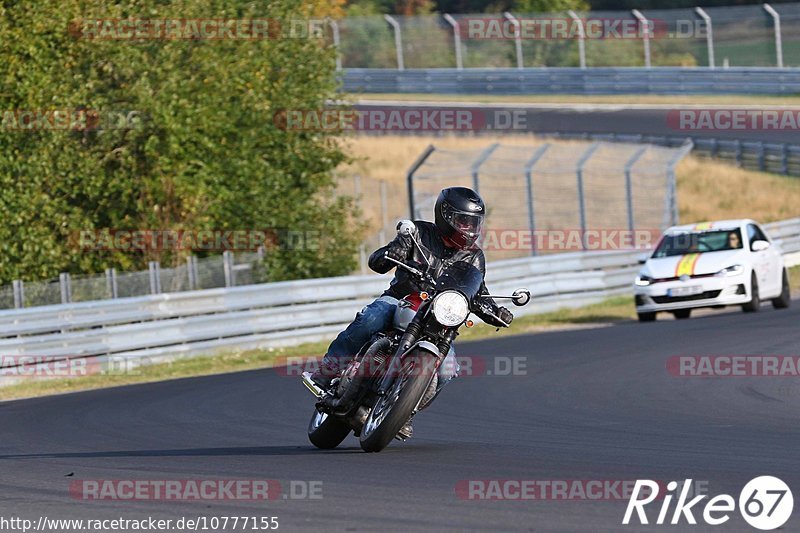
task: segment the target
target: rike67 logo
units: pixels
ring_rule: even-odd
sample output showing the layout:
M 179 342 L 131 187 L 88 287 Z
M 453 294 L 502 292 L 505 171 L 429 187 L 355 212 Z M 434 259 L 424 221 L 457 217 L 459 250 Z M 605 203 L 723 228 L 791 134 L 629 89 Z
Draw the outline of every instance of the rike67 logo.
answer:
M 790 488 L 781 479 L 771 476 L 760 476 L 749 481 L 739 494 L 738 507 L 742 517 L 751 526 L 760 530 L 774 530 L 785 524 L 791 516 L 793 509 L 793 497 Z M 663 499 L 655 524 L 678 524 L 685 519 L 687 523 L 693 525 L 697 524 L 694 512 L 700 513 L 700 508 L 692 509 L 709 496 L 705 494 L 699 495 L 689 500 L 690 494 L 691 480 L 686 480 L 681 486 L 681 490 L 669 521 L 670 508 L 679 485 L 675 480 L 667 484 L 667 492 Z M 626 509 L 622 524 L 630 525 L 634 510 L 640 524 L 645 525 L 649 524 L 645 507 L 659 497 L 659 484 L 654 480 L 637 480 Z M 702 508 L 702 518 L 706 524 L 717 526 L 726 523 L 738 505 L 733 496 L 722 494 L 709 499 Z

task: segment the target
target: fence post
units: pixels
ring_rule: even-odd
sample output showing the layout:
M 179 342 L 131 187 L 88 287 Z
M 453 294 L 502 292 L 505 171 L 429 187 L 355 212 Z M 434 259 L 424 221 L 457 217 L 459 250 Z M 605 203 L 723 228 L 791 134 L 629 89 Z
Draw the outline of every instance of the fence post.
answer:
M 668 195 L 667 199 L 668 205 L 667 214 L 670 216 L 668 225 L 677 225 L 679 222 L 679 218 L 677 202 L 677 192 L 675 168 L 678 163 L 695 147 L 691 139 L 688 139 L 681 148 L 667 164 L 668 190 Z
M 223 267 L 225 282 L 225 287 L 233 287 L 235 283 L 234 277 L 233 262 L 233 256 L 230 250 L 225 250 L 222 255 L 223 263 Z
M 331 29 L 334 46 L 336 50 L 336 59 L 335 57 L 336 70 L 338 71 L 342 70 L 341 50 L 340 41 L 340 36 L 339 27 L 337 22 L 331 18 L 327 18 L 327 21 Z
M 778 69 L 784 67 L 783 59 L 782 40 L 781 19 L 779 14 L 770 4 L 766 3 L 762 6 L 772 18 L 774 27 L 776 51 L 776 61 Z
M 14 302 L 14 306 L 16 309 L 20 309 L 24 307 L 24 284 L 22 280 L 13 280 L 12 283 L 13 294 Z
M 581 242 L 583 251 L 587 249 L 586 237 L 587 221 L 586 223 L 585 202 L 584 191 L 583 174 L 584 166 L 602 143 L 596 142 L 589 146 L 580 157 L 576 165 L 576 172 L 578 195 L 579 211 L 581 231 Z
M 650 146 L 643 146 L 636 151 L 626 163 L 624 169 L 625 176 L 626 198 L 628 217 L 628 227 L 631 232 L 635 230 L 634 221 L 632 187 L 632 168 L 641 158 Z
M 59 280 L 61 296 L 61 303 L 66 304 L 71 303 L 72 294 L 71 287 L 71 281 L 69 273 L 59 273 Z
M 524 169 L 525 174 L 528 209 L 528 219 L 529 229 L 531 233 L 531 256 L 537 255 L 536 241 L 534 237 L 535 225 L 535 213 L 534 208 L 532 172 L 534 166 L 541 158 L 550 147 L 550 143 L 546 143 L 535 151 L 531 158 L 526 163 Z
M 494 143 L 484 150 L 473 163 L 471 167 L 471 172 L 473 189 L 476 193 L 479 192 L 479 169 L 483 164 L 499 146 L 499 143 Z
M 186 257 L 187 269 L 188 286 L 189 290 L 196 290 L 197 288 L 196 256 L 190 255 Z
M 454 33 L 454 43 L 455 51 L 456 67 L 459 71 L 463 69 L 463 61 L 461 45 L 460 30 L 460 26 L 457 20 L 456 20 L 449 14 L 445 13 L 443 16 L 446 21 L 450 24 L 453 29 Z
M 382 244 L 386 242 L 386 231 L 389 226 L 387 186 L 385 180 L 380 180 L 379 183 L 380 200 L 381 210 L 381 229 L 379 233 L 379 239 Z
M 713 38 L 713 33 L 712 20 L 705 10 L 700 7 L 695 7 L 695 12 L 702 18 L 706 25 L 706 37 L 708 53 L 708 59 L 710 69 L 715 69 L 714 43 Z
M 582 20 L 578 16 L 573 10 L 567 11 L 568 15 L 572 18 L 572 20 L 578 23 L 579 54 L 580 64 L 580 68 L 585 69 L 586 67 L 585 40 L 585 32 Z
M 118 288 L 117 281 L 116 272 L 115 268 L 106 268 L 105 271 L 106 283 L 107 291 L 111 299 L 114 299 L 118 298 Z
M 150 261 L 148 264 L 149 273 L 150 289 L 150 294 L 161 294 L 160 279 L 160 265 L 158 261 Z
M 391 16 L 385 13 L 384 19 L 393 27 L 397 61 L 397 70 L 404 70 L 404 59 L 402 45 L 401 29 L 399 23 Z
M 524 69 L 524 64 L 522 47 L 521 26 L 519 20 L 510 13 L 506 11 L 502 15 L 515 26 L 515 46 L 517 65 L 517 69 Z
M 411 166 L 407 172 L 406 177 L 408 193 L 409 207 L 410 217 L 412 220 L 416 218 L 415 213 L 415 203 L 413 185 L 413 179 L 416 172 L 436 149 L 434 145 L 429 145 Z
M 643 30 L 642 36 L 643 40 L 645 68 L 650 68 L 651 66 L 650 31 L 652 30 L 650 23 L 639 10 L 633 8 L 632 13 L 639 22 Z

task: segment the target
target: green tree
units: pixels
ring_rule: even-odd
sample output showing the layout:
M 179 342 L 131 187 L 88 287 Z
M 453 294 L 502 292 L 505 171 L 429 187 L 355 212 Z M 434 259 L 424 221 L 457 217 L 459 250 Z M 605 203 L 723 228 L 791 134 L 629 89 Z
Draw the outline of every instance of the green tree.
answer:
M 89 39 L 80 33 L 90 19 L 266 19 L 286 21 L 329 15 L 326 2 L 309 3 L 298 0 L 277 0 L 267 3 L 238 0 L 133 0 L 111 3 L 100 0 L 66 0 L 41 3 L 36 9 L 11 1 L 0 3 L 0 109 L 5 111 L 0 143 L 0 280 L 52 278 L 59 272 L 101 272 L 104 267 L 143 268 L 149 259 L 168 264 L 180 261 L 185 252 L 140 254 L 84 251 L 75 243 L 76 232 L 98 228 L 153 229 L 250 229 L 283 228 L 316 232 L 321 240 L 312 250 L 268 250 L 266 269 L 271 280 L 344 274 L 353 268 L 360 227 L 348 198 L 334 199 L 332 170 L 346 158 L 334 132 L 282 130 L 272 118 L 284 109 L 320 109 L 336 92 L 333 49 L 321 38 L 274 38 L 249 40 L 138 40 Z M 57 110 L 99 110 L 102 128 L 86 130 L 14 129 L 15 110 Z M 140 119 L 134 128 L 111 128 L 106 120 L 110 111 L 134 112 Z

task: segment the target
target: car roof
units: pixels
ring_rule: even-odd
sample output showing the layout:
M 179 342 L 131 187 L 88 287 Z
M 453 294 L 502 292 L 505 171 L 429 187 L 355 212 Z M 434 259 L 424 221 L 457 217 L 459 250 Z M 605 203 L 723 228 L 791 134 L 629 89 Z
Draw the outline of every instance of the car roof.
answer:
M 741 228 L 751 223 L 758 224 L 758 223 L 751 219 L 730 219 L 728 220 L 723 220 L 697 223 L 674 226 L 667 229 L 664 233 L 677 233 L 696 232 L 716 230 L 731 230 Z

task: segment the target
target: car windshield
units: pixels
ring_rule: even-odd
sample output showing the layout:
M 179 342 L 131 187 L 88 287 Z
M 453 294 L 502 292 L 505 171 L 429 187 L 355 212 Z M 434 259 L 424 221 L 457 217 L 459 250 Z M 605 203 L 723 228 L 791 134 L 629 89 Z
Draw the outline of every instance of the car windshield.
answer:
M 654 253 L 652 258 L 660 258 L 693 253 L 703 253 L 738 249 L 742 248 L 742 242 L 740 229 L 727 230 L 696 232 L 689 232 L 669 235 L 665 235 Z

